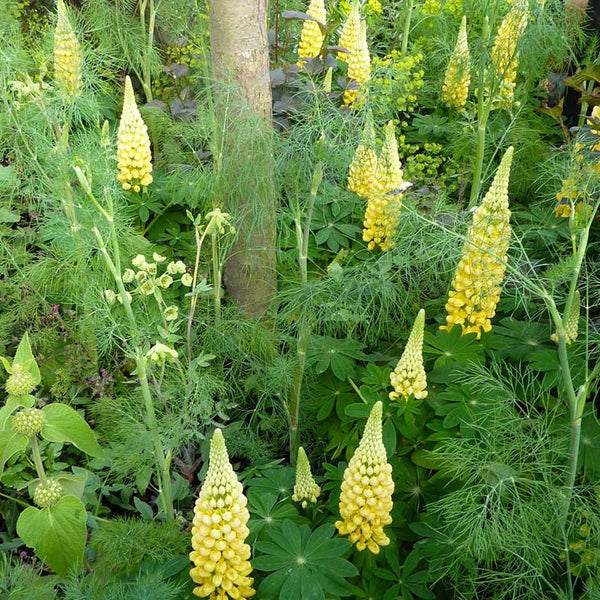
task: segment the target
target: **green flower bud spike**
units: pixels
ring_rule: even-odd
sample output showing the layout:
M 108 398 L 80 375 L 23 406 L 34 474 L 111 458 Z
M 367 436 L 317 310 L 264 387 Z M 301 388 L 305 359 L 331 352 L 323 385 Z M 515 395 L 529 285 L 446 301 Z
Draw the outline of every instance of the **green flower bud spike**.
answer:
M 34 503 L 41 508 L 46 508 L 56 504 L 62 495 L 63 489 L 61 485 L 55 480 L 48 479 L 45 483 L 40 483 L 35 490 L 33 498 Z
M 12 372 L 6 382 L 5 387 L 7 394 L 14 396 L 21 396 L 30 394 L 35 388 L 35 381 L 33 375 L 27 371 L 24 365 L 16 363 L 12 365 Z
M 31 437 L 39 433 L 42 429 L 45 423 L 45 416 L 41 409 L 34 408 L 24 408 L 14 415 L 11 422 L 13 429 L 22 435 L 29 437 Z
M 302 508 L 306 508 L 309 502 L 312 504 L 316 503 L 321 491 L 319 486 L 315 481 L 312 475 L 309 461 L 303 447 L 299 447 L 297 456 L 296 477 L 296 481 L 292 498 L 296 502 L 301 503 Z

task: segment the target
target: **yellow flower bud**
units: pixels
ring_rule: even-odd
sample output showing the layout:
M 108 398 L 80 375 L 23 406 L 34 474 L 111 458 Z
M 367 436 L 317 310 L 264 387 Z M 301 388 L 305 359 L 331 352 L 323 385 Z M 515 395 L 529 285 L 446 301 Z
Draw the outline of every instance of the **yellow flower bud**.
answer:
M 194 594 L 201 597 L 209 597 L 215 600 L 225 600 L 229 597 L 238 600 L 243 600 L 254 595 L 253 578 L 249 576 L 252 570 L 250 562 L 250 546 L 244 542 L 250 532 L 247 526 L 249 513 L 246 507 L 247 500 L 243 493 L 243 489 L 230 463 L 224 439 L 220 429 L 216 429 L 211 442 L 208 470 L 198 498 L 195 504 L 192 531 L 192 551 L 189 556 L 194 565 L 190 572 L 190 577 L 199 587 L 194 588 Z
M 424 399 L 428 393 L 426 389 L 427 385 L 426 375 L 423 362 L 423 349 L 424 327 L 425 311 L 421 309 L 416 318 L 404 351 L 394 371 L 390 374 L 390 378 L 394 391 L 389 393 L 389 398 L 393 400 L 400 397 L 407 399 L 412 395 L 417 399 Z
M 439 329 L 451 330 L 454 325 L 461 325 L 463 334 L 476 333 L 479 340 L 482 332 L 491 331 L 491 320 L 495 315 L 496 306 L 500 296 L 500 289 L 505 273 L 505 265 L 511 232 L 510 223 L 510 211 L 508 207 L 508 186 L 513 153 L 513 146 L 507 149 L 488 192 L 479 207 L 474 211 L 472 224 L 468 231 L 467 240 L 463 247 L 460 261 L 456 271 L 446 306 L 447 314 L 446 320 L 447 324 Z
M 470 82 L 470 56 L 467 38 L 466 23 L 466 16 L 463 16 L 456 45 L 447 68 L 441 96 L 442 100 L 449 108 L 453 108 L 457 110 L 462 110 L 466 104 Z
M 82 85 L 81 70 L 82 54 L 80 44 L 70 24 L 66 8 L 63 0 L 58 0 L 57 10 L 58 16 L 55 32 L 54 47 L 54 62 L 55 80 L 59 87 L 68 95 L 69 99 L 80 94 Z
M 371 62 L 366 30 L 366 22 L 362 21 L 360 27 L 357 42 L 353 51 L 348 58 L 348 79 L 351 84 L 344 92 L 343 100 L 344 106 L 352 108 L 359 99 L 359 94 L 362 94 L 361 100 L 363 100 L 367 92 L 361 87 L 369 80 L 371 73 Z
M 394 488 L 391 465 L 387 461 L 387 457 L 382 438 L 382 403 L 379 401 L 373 406 L 361 440 L 345 471 L 341 491 L 339 508 L 342 519 L 334 524 L 341 535 L 348 535 L 351 542 L 361 551 L 367 548 L 374 554 L 378 554 L 381 546 L 387 546 L 391 542 L 383 530 L 384 526 L 391 523 L 392 495 Z
M 299 447 L 297 456 L 296 475 L 296 481 L 292 497 L 295 502 L 300 502 L 303 508 L 307 507 L 308 503 L 315 504 L 320 494 L 320 488 L 314 479 L 312 475 L 309 461 L 303 447 Z
M 146 126 L 137 107 L 130 78 L 126 76 L 124 103 L 118 133 L 117 156 L 118 179 L 122 184 L 123 189 L 129 190 L 140 191 L 141 187 L 147 187 L 152 181 L 152 161 L 150 142 Z
M 301 70 L 306 61 L 305 59 L 314 58 L 320 54 L 324 39 L 324 37 L 321 25 L 325 26 L 326 20 L 326 12 L 324 0 L 311 0 L 306 13 L 315 20 L 306 20 L 304 21 L 298 48 L 298 66 Z
M 351 11 L 349 14 L 342 28 L 337 45 L 347 50 L 349 52 L 338 52 L 336 56 L 339 61 L 348 62 L 350 55 L 354 52 L 358 39 L 360 28 L 360 5 L 358 0 L 353 0 Z

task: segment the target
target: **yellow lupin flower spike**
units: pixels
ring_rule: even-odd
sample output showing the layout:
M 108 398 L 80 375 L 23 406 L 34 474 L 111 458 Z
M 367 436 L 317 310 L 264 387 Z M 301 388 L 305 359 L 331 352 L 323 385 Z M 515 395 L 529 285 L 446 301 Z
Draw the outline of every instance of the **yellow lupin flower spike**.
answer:
M 375 147 L 375 133 L 371 116 L 369 112 L 366 120 L 362 135 L 361 143 L 357 147 L 349 168 L 348 183 L 348 189 L 354 192 L 361 197 L 366 199 L 375 194 L 379 186 L 378 171 L 378 159 Z
M 199 497 L 195 504 L 192 531 L 192 551 L 189 556 L 195 566 L 190 571 L 190 578 L 199 585 L 193 592 L 198 597 L 208 597 L 212 600 L 225 600 L 229 597 L 243 600 L 256 594 L 253 588 L 253 578 L 249 577 L 252 570 L 249 560 L 251 552 L 249 544 L 244 543 L 249 533 L 247 525 L 249 513 L 246 507 L 247 501 L 240 483 L 230 463 L 224 439 L 220 429 L 216 429 L 211 440 L 208 471 L 201 489 Z
M 293 501 L 301 503 L 302 507 L 306 508 L 308 503 L 315 504 L 321 492 L 320 486 L 315 481 L 312 475 L 309 461 L 303 447 L 299 447 L 297 456 L 296 473 L 296 480 L 292 497 Z
M 360 29 L 360 7 L 359 0 L 354 0 L 352 4 L 351 10 L 342 28 L 337 45 L 349 51 L 347 52 L 337 52 L 336 56 L 338 60 L 348 63 L 351 54 L 354 52 L 357 42 Z
M 580 294 L 579 290 L 576 290 L 574 296 L 569 316 L 565 326 L 565 333 L 566 343 L 570 344 L 578 338 L 578 329 L 580 313 Z M 556 333 L 551 334 L 552 341 L 558 343 L 558 337 Z
M 371 70 L 371 62 L 366 31 L 366 21 L 361 21 L 357 42 L 354 49 L 348 58 L 348 80 L 355 86 L 345 90 L 343 97 L 344 106 L 352 108 L 359 98 L 359 94 L 365 95 L 365 91 L 361 89 L 370 78 Z
M 57 23 L 55 31 L 54 48 L 54 64 L 55 80 L 58 85 L 68 96 L 68 102 L 72 97 L 80 95 L 82 84 L 81 68 L 82 58 L 81 46 L 70 23 L 65 5 L 63 0 L 58 0 L 57 11 Z
M 147 131 L 147 127 L 142 118 L 136 103 L 130 78 L 127 75 L 125 84 L 124 103 L 118 133 L 117 156 L 118 179 L 122 184 L 123 189 L 127 190 L 132 189 L 136 192 L 140 191 L 141 187 L 146 187 L 153 181 L 152 174 L 152 157 L 149 137 Z
M 390 374 L 390 378 L 394 391 L 389 393 L 389 398 L 393 400 L 400 397 L 407 399 L 412 395 L 417 399 L 424 399 L 428 394 L 426 389 L 427 385 L 426 375 L 423 362 L 423 349 L 424 331 L 425 311 L 421 309 L 416 318 L 404 351 L 394 371 Z
M 319 55 L 324 41 L 324 36 L 320 24 L 324 26 L 326 22 L 326 12 L 324 0 L 311 0 L 306 13 L 316 21 L 305 20 L 303 24 L 301 35 L 298 48 L 298 55 L 299 59 L 297 65 L 301 70 L 307 59 L 313 58 Z
M 502 108 L 509 108 L 513 100 L 519 56 L 517 49 L 517 44 L 527 25 L 529 16 L 529 9 L 527 0 L 516 0 L 512 8 L 503 20 L 498 30 L 491 54 L 494 80 L 492 87 L 495 91 L 492 99 L 497 101 Z
M 459 111 L 465 107 L 468 95 L 470 80 L 470 56 L 467 38 L 466 23 L 466 16 L 463 16 L 455 48 L 446 70 L 444 83 L 442 89 L 442 100 L 449 108 L 453 108 Z
M 383 530 L 384 526 L 391 523 L 392 495 L 394 488 L 392 477 L 392 467 L 387 461 L 386 451 L 382 439 L 382 401 L 375 403 L 368 418 L 362 438 L 344 473 L 339 508 L 342 519 L 334 524 L 341 535 L 348 535 L 350 540 L 360 552 L 367 548 L 374 554 L 378 554 L 381 546 L 386 546 L 391 542 Z
M 385 129 L 385 139 L 381 155 L 378 162 L 378 186 L 371 186 L 371 193 L 368 197 L 368 201 L 363 224 L 363 240 L 368 242 L 368 249 L 372 250 L 378 245 L 384 252 L 394 247 L 394 238 L 400 214 L 402 202 L 401 192 L 410 185 L 403 182 L 403 174 L 399 157 L 394 122 L 390 121 Z
M 510 222 L 510 211 L 508 205 L 508 186 L 513 155 L 513 146 L 507 149 L 490 187 L 480 206 L 475 209 L 473 216 L 473 222 L 467 233 L 467 240 L 463 247 L 460 261 L 458 265 L 446 305 L 447 315 L 447 324 L 439 329 L 451 330 L 454 325 L 461 325 L 463 334 L 476 333 L 479 340 L 482 332 L 491 331 L 491 320 L 495 314 L 496 305 L 499 299 L 501 285 L 504 278 L 506 257 L 511 233 Z

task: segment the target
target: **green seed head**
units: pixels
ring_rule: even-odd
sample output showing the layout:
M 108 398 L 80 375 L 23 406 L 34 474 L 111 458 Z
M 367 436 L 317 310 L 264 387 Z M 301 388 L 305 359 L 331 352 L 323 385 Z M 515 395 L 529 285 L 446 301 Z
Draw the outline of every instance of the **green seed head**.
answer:
M 35 490 L 33 498 L 34 503 L 41 508 L 45 508 L 56 504 L 62 495 L 63 490 L 61 485 L 55 480 L 49 480 L 45 483 L 40 483 Z
M 5 386 L 6 390 L 9 395 L 16 396 L 28 395 L 36 388 L 33 376 L 25 368 L 23 364 L 12 364 L 12 373 L 7 380 Z
M 30 437 L 39 433 L 45 424 L 45 416 L 41 409 L 33 408 L 25 408 L 16 413 L 12 418 L 12 426 L 14 430 L 23 435 Z

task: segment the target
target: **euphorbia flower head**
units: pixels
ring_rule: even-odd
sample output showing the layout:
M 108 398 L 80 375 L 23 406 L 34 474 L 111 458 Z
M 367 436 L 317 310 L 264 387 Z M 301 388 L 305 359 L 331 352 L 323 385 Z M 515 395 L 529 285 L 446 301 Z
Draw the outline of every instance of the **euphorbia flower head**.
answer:
M 298 65 L 301 69 L 306 59 L 313 58 L 319 55 L 324 41 L 324 35 L 320 25 L 325 25 L 326 21 L 326 12 L 324 0 L 311 0 L 306 13 L 315 20 L 306 20 L 304 21 L 298 48 Z
M 416 318 L 404 351 L 394 371 L 390 374 L 390 378 L 394 391 L 389 393 L 389 398 L 393 400 L 400 397 L 407 399 L 412 395 L 417 399 L 424 399 L 428 393 L 426 389 L 427 385 L 426 375 L 423 363 L 423 346 L 425 311 L 421 309 Z
M 392 467 L 387 461 L 386 451 L 382 439 L 382 402 L 375 403 L 368 418 L 362 438 L 344 473 L 344 479 L 342 483 L 339 508 L 342 519 L 334 524 L 341 534 L 349 536 L 349 540 L 361 551 L 367 548 L 374 554 L 380 553 L 380 546 L 389 545 L 390 541 L 383 530 L 384 526 L 391 523 L 392 495 L 394 488 L 392 477 Z
M 140 191 L 141 187 L 147 187 L 152 181 L 152 161 L 150 142 L 146 125 L 143 120 L 136 103 L 132 84 L 128 75 L 125 84 L 124 103 L 118 133 L 117 156 L 118 179 L 122 184 L 123 189 L 132 189 L 136 192 Z
M 197 501 L 194 508 L 194 516 L 192 530 L 192 551 L 189 556 L 195 566 L 190 571 L 191 580 L 200 585 L 192 592 L 198 597 L 208 597 L 212 600 L 226 600 L 230 598 L 243 600 L 254 595 L 253 578 L 249 577 L 252 570 L 249 560 L 251 551 L 245 540 L 249 533 L 247 525 L 249 514 L 246 507 L 247 501 L 240 483 L 230 463 L 224 439 L 220 429 L 216 429 L 211 442 L 208 470 Z
M 488 192 L 479 207 L 474 211 L 472 224 L 468 231 L 467 240 L 463 247 L 460 261 L 456 271 L 446 307 L 448 313 L 446 318 L 447 324 L 440 329 L 450 330 L 455 325 L 461 325 L 463 334 L 476 333 L 479 340 L 482 332 L 491 331 L 491 320 L 494 316 L 504 275 L 511 232 L 510 223 L 510 211 L 508 207 L 508 188 L 513 152 L 512 146 L 507 149 Z
M 456 45 L 447 67 L 442 92 L 442 101 L 450 108 L 461 110 L 465 107 L 468 95 L 470 80 L 470 56 L 467 38 L 466 23 L 466 16 L 463 16 Z

